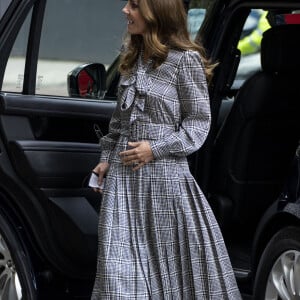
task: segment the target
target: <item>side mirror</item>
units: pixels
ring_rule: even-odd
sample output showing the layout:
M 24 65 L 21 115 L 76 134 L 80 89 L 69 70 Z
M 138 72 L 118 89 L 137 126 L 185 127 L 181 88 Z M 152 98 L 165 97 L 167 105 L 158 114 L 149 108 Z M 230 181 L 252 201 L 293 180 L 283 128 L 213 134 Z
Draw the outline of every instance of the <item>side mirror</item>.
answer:
M 68 93 L 70 97 L 75 97 L 93 99 L 103 99 L 105 95 L 106 89 L 106 71 L 104 65 L 99 63 L 93 63 L 89 64 L 85 64 L 77 67 L 68 74 Z

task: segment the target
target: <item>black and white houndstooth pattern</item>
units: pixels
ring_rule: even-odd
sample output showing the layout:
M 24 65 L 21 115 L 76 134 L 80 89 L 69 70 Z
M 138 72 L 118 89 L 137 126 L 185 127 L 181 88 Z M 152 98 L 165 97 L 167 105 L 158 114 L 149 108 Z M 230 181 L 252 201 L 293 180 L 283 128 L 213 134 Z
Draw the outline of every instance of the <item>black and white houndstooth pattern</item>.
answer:
M 119 102 L 110 124 L 110 133 L 101 140 L 102 151 L 101 160 L 111 162 L 106 182 L 99 219 L 99 246 L 97 272 L 92 299 L 151 299 L 155 300 L 208 299 L 224 299 L 237 300 L 241 299 L 221 233 L 213 214 L 199 187 L 189 171 L 186 156 L 199 149 L 205 140 L 210 126 L 210 108 L 206 81 L 199 55 L 193 51 L 179 51 L 171 50 L 165 63 L 156 69 L 151 68 L 151 62 L 143 64 L 141 58 L 131 76 L 120 78 Z M 127 148 L 128 141 L 149 140 L 156 159 L 134 173 L 131 167 L 122 165 L 118 153 Z

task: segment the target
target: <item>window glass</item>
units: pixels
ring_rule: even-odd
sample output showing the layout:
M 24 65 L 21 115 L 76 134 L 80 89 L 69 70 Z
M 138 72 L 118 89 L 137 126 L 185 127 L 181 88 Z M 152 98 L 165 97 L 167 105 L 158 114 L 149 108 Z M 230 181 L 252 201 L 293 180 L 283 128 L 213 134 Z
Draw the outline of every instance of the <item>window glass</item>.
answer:
M 41 39 L 39 57 L 37 71 L 36 94 L 60 96 L 68 96 L 67 79 L 68 73 L 81 64 L 92 63 L 103 63 L 107 69 L 111 65 L 119 52 L 122 42 L 122 38 L 126 29 L 126 20 L 122 12 L 122 9 L 126 3 L 124 1 L 106 0 L 88 0 L 84 1 L 80 0 L 48 0 L 47 3 Z
M 243 29 L 240 40 L 238 44 L 238 48 L 241 52 L 241 58 L 236 78 L 234 85 L 234 88 L 238 88 L 243 82 L 257 71 L 261 70 L 260 51 L 261 42 L 263 33 L 271 27 L 283 25 L 288 24 L 300 24 L 300 11 L 298 10 L 291 11 L 290 13 L 281 13 L 279 10 L 269 11 L 257 9 L 253 9 L 249 15 Z
M 269 22 L 267 18 L 267 11 L 259 9 L 252 9 L 246 21 L 238 44 L 238 48 L 241 52 L 241 58 L 235 82 L 235 86 L 239 86 L 248 78 L 256 72 L 261 69 L 260 58 L 260 48 L 263 32 L 270 28 Z
M 1 0 L 0 3 L 0 19 L 1 19 L 5 12 L 11 2 L 11 0 Z
M 23 89 L 24 74 L 26 53 L 28 39 L 29 33 L 31 16 L 32 12 L 30 12 L 22 26 L 20 31 L 15 42 L 9 58 L 6 67 L 2 89 L 4 91 L 21 93 Z
M 189 4 L 189 7 L 187 17 L 187 22 L 188 30 L 192 39 L 194 40 L 202 24 L 207 10 L 209 5 L 211 5 L 213 1 L 203 0 L 191 0 Z

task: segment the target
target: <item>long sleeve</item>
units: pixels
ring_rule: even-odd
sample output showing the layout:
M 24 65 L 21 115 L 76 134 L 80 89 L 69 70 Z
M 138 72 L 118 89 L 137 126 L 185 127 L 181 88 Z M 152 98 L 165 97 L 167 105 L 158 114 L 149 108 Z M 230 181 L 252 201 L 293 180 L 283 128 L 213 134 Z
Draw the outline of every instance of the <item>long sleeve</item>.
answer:
M 177 90 L 181 114 L 181 123 L 179 127 L 179 130 L 164 138 L 156 141 L 151 141 L 151 147 L 155 158 L 158 159 L 169 155 L 180 156 L 186 156 L 194 152 L 200 148 L 204 142 L 209 131 L 211 118 L 207 84 L 200 56 L 196 51 L 186 51 L 181 59 L 178 71 L 177 84 Z
M 101 152 L 100 161 L 109 161 L 109 158 L 112 150 L 113 150 L 120 135 L 121 124 L 120 117 L 120 101 L 118 101 L 116 108 L 114 112 L 110 121 L 109 128 L 109 133 L 101 138 L 100 141 Z

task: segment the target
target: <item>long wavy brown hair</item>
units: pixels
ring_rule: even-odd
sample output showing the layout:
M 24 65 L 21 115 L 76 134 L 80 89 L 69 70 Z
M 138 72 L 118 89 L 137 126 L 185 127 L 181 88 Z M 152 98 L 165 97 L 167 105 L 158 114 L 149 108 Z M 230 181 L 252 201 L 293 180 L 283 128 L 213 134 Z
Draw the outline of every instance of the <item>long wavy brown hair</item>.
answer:
M 136 62 L 140 53 L 142 50 L 152 59 L 154 68 L 160 66 L 166 59 L 170 49 L 187 50 L 191 50 L 198 51 L 202 59 L 206 76 L 208 81 L 209 82 L 213 74 L 213 70 L 215 66 L 207 57 L 204 47 L 200 44 L 191 41 L 187 28 L 187 15 L 182 0 L 138 0 L 140 12 L 145 21 L 147 28 L 147 32 L 143 35 L 128 35 L 125 40 L 124 44 L 125 44 L 124 50 L 121 55 L 121 60 L 119 68 L 121 74 L 129 74 Z

